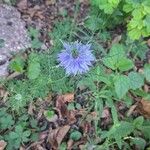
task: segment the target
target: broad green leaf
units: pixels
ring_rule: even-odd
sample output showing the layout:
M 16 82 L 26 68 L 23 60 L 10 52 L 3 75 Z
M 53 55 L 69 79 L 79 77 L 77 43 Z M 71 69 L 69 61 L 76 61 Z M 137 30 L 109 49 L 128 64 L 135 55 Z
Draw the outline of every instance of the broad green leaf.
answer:
M 123 10 L 128 13 L 129 12 L 133 10 L 133 8 L 131 4 L 126 4 L 123 6 Z
M 134 90 L 135 90 L 142 87 L 144 84 L 144 79 L 142 75 L 136 72 L 130 72 L 128 75 L 130 82 L 130 88 Z
M 142 126 L 140 130 L 141 130 L 143 134 L 146 139 L 150 140 L 150 131 L 149 133 L 150 129 L 150 126 Z
M 142 29 L 144 25 L 143 24 L 143 20 L 138 20 L 132 19 L 128 24 L 128 29 L 129 33 L 131 30 L 131 32 L 133 31 L 137 32 L 135 31 L 140 32 L 140 35 L 142 33 L 141 29 Z
M 116 140 L 117 144 L 121 150 L 122 144 L 122 138 L 127 136 L 133 132 L 134 130 L 133 125 L 131 123 L 123 121 L 121 121 L 119 126 L 117 126 L 116 131 L 113 136 L 114 136 L 115 140 Z
M 80 88 L 85 87 L 91 88 L 90 89 L 95 91 L 96 90 L 96 86 L 94 82 L 93 78 L 89 77 L 85 77 L 87 78 L 83 78 L 83 79 L 79 81 L 78 85 L 76 85 Z
M 115 58 L 120 59 L 121 56 L 121 58 L 125 56 L 125 50 L 123 45 L 119 44 L 114 44 L 111 49 L 109 53 L 110 55 L 111 53 L 111 57 L 117 57 Z
M 27 71 L 28 78 L 32 80 L 32 79 L 36 79 L 39 75 L 41 71 L 40 68 L 40 64 L 37 62 L 33 62 L 29 64 L 28 69 L 28 73 Z
M 135 20 L 139 20 L 143 18 L 144 14 L 143 13 L 143 9 L 141 8 L 137 9 L 134 9 L 132 12 L 132 16 L 133 16 Z
M 147 15 L 144 21 L 144 23 L 147 29 L 147 31 L 150 35 L 150 14 L 148 15 Z M 150 9 L 150 8 L 149 7 L 149 9 Z
M 134 40 L 139 39 L 140 38 L 142 33 L 141 34 L 141 30 L 139 30 L 136 28 L 134 29 L 133 29 L 129 31 L 128 32 L 129 37 Z
M 124 75 L 118 75 L 115 80 L 114 84 L 115 86 L 115 90 L 118 97 L 120 99 L 124 97 L 128 91 L 130 86 L 130 82 L 128 77 Z
M 122 144 L 122 138 L 128 136 L 130 134 L 134 131 L 134 127 L 133 127 L 132 123 L 131 123 L 124 121 L 120 121 L 122 122 L 115 123 L 109 130 L 109 131 L 102 134 L 102 138 L 116 139 L 115 140 L 115 141 L 121 150 Z
M 117 69 L 118 65 L 117 67 L 119 61 L 125 57 L 125 53 L 123 45 L 118 44 L 114 44 L 110 50 L 109 54 L 102 59 L 104 60 L 102 60 L 105 66 L 107 66 L 107 67 L 112 69 L 113 70 Z
M 127 71 L 133 68 L 134 64 L 133 63 L 130 59 L 126 58 L 124 58 L 120 60 L 117 65 L 120 71 Z
M 144 121 L 144 119 L 141 115 L 139 118 L 138 116 L 135 120 L 134 118 L 133 124 L 136 129 L 139 129 L 142 125 Z
M 89 75 L 90 79 L 91 77 L 93 82 L 96 81 L 98 81 L 103 82 L 109 86 L 111 83 L 110 79 L 110 75 L 107 75 L 105 72 L 105 68 L 102 66 L 97 66 L 93 69 L 92 69 L 90 74 Z
M 150 64 L 146 64 L 144 67 L 144 75 L 146 79 L 146 80 L 150 82 Z
M 149 2 L 149 0 L 148 1 L 148 2 L 145 6 L 144 4 L 144 11 L 149 14 L 150 14 L 150 6 L 146 5 L 150 3 Z

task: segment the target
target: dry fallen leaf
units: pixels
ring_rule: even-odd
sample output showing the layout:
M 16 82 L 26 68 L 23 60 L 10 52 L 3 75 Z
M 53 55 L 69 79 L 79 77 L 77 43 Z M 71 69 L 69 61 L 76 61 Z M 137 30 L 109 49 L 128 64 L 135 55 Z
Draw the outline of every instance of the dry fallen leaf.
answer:
M 76 118 L 75 117 L 76 111 L 70 110 L 70 112 L 67 108 L 67 105 L 65 104 L 63 96 L 58 96 L 57 98 L 56 105 L 56 109 L 58 112 L 60 120 L 61 119 L 65 119 L 63 120 L 67 119 L 66 122 L 66 124 L 74 124 L 72 123 L 76 122 Z
M 20 150 L 24 150 L 26 149 L 22 146 L 18 149 Z
M 127 113 L 127 117 L 128 117 L 133 113 L 137 106 L 137 104 L 133 104 L 135 105 L 132 105 L 129 109 Z
M 36 145 L 36 150 L 47 150 L 44 148 L 39 144 Z
M 7 75 L 7 80 L 10 80 L 22 74 L 23 73 L 17 72 L 13 72 L 13 73 L 8 76 Z
M 69 139 L 68 143 L 67 141 L 67 150 L 71 150 L 74 142 L 72 139 Z
M 150 101 L 142 99 L 139 103 L 137 109 L 138 107 L 138 112 L 146 118 L 150 118 Z
M 110 44 L 109 44 L 108 48 L 109 48 L 113 47 L 111 46 L 118 43 L 121 41 L 122 35 L 118 35 L 115 37 L 114 38 Z
M 64 101 L 62 96 L 58 96 L 56 102 L 56 107 L 58 111 L 60 119 L 61 118 L 64 118 L 69 115 L 68 114 L 67 106 Z
M 7 144 L 4 140 L 1 140 L 0 143 L 0 150 L 4 150 Z
M 56 0 L 46 0 L 45 4 L 46 2 L 46 5 L 54 5 L 56 2 Z
M 29 104 L 28 110 L 28 114 L 33 115 L 33 111 L 35 108 L 35 107 L 32 102 Z
M 44 131 L 40 133 L 39 136 L 39 141 L 45 140 L 45 139 L 48 135 L 48 131 Z
M 79 0 L 81 4 L 82 3 L 83 3 L 87 5 L 89 4 L 89 0 Z
M 53 149 L 58 149 L 58 148 L 65 136 L 68 132 L 70 128 L 70 126 L 69 125 L 65 125 L 67 126 L 60 127 L 56 129 L 50 131 L 48 138 L 48 140 L 51 145 Z
M 62 96 L 64 100 L 64 102 L 72 102 L 74 99 L 74 93 L 69 93 L 62 95 Z
M 109 108 L 104 108 L 104 110 L 103 110 L 101 118 L 109 118 L 110 117 L 110 113 Z
M 29 150 L 34 149 L 35 150 L 39 150 L 39 149 L 39 148 L 43 148 L 44 149 L 40 149 L 41 150 L 47 150 L 45 149 L 41 146 L 41 144 L 45 141 L 37 141 L 39 142 L 30 143 L 32 144 L 28 146 L 30 147 L 28 147 L 24 150 Z

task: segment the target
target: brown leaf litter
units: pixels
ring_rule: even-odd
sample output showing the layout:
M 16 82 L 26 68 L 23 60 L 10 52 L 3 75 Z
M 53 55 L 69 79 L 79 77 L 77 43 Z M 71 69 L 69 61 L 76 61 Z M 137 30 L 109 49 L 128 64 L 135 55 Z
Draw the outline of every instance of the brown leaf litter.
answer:
M 145 117 L 146 118 L 150 119 L 150 100 L 146 100 L 142 99 L 139 103 L 137 107 L 139 113 Z
M 61 143 L 64 138 L 68 132 L 70 128 L 70 126 L 68 125 L 64 125 L 66 126 L 63 126 L 53 130 L 50 130 L 49 133 L 47 141 L 51 144 L 52 149 L 57 150 Z

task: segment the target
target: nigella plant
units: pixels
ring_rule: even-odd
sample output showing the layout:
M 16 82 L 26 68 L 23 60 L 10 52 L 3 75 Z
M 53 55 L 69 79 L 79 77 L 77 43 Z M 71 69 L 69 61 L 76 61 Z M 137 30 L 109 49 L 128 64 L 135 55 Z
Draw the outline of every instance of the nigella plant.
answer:
M 80 42 L 77 41 L 73 43 L 67 43 L 63 42 L 63 46 L 64 48 L 58 56 L 58 61 L 60 62 L 60 66 L 64 68 L 66 72 L 67 75 L 73 75 L 82 74 L 88 72 L 90 68 L 88 67 L 92 66 L 92 62 L 96 59 L 95 58 L 93 54 L 92 55 L 91 44 L 87 43 L 88 44 L 83 44 Z

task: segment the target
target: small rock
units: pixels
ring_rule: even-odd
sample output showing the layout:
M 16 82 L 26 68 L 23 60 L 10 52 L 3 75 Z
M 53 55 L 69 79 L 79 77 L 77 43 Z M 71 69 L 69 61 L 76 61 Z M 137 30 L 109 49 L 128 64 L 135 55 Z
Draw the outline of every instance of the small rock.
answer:
M 8 61 L 10 57 L 11 59 L 12 54 L 16 53 L 29 47 L 30 47 L 30 40 L 28 36 L 27 31 L 25 27 L 25 22 L 21 19 L 21 15 L 20 13 L 15 7 L 6 5 L 0 4 L 0 33 L 1 31 L 0 37 L 0 41 L 4 41 L 2 42 L 4 43 L 0 44 L 0 62 L 6 62 L 4 63 L 0 63 L 0 77 L 8 74 L 7 69 L 9 63 Z

